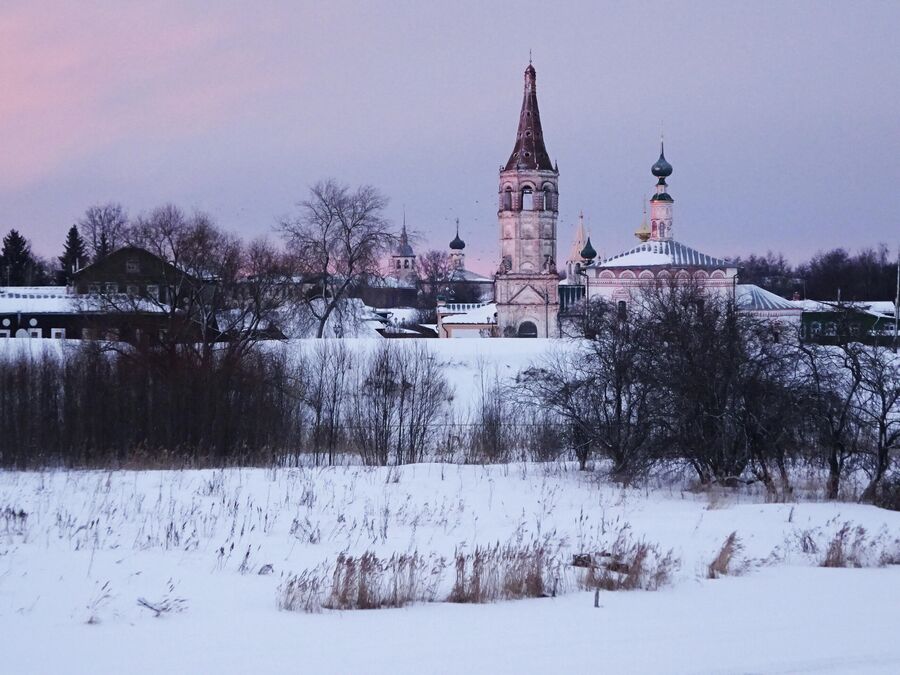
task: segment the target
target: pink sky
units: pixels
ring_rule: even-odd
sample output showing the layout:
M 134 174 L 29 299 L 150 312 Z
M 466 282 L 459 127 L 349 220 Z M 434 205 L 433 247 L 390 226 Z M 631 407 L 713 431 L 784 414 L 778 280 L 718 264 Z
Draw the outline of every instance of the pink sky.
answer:
M 598 249 L 610 254 L 633 244 L 643 196 L 650 193 L 660 125 L 664 123 L 676 206 L 675 237 L 718 256 L 777 249 L 797 260 L 825 247 L 900 243 L 900 224 L 892 197 L 900 178 L 900 51 L 893 33 L 900 20 L 900 5 L 889 3 L 640 3 L 392 3 L 184 2 L 4 2 L 0 14 L 0 234 L 16 226 L 46 255 L 56 255 L 69 225 L 95 201 L 119 200 L 134 214 L 166 201 L 211 212 L 222 225 L 250 238 L 265 233 L 321 177 L 376 184 L 392 198 L 389 215 L 398 222 L 404 205 L 410 225 L 423 234 L 417 248 L 446 246 L 458 216 L 472 267 L 486 271 L 496 266 L 496 171 L 512 149 L 528 50 L 533 48 L 546 144 L 561 168 L 560 253 L 566 255 L 578 212 L 583 209 Z

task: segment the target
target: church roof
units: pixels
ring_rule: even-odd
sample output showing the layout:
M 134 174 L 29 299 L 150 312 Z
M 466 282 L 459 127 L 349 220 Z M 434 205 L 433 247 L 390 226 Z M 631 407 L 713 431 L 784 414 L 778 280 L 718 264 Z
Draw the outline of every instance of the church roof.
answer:
M 672 240 L 655 241 L 651 240 L 640 244 L 629 250 L 604 260 L 597 266 L 602 267 L 638 267 L 661 266 L 702 267 L 719 268 L 733 266 L 728 261 L 699 252 L 682 243 Z
M 735 288 L 736 302 L 738 309 L 755 312 L 766 311 L 791 311 L 799 314 L 802 310 L 796 304 L 758 286 L 751 284 L 738 284 Z
M 515 146 L 504 169 L 507 170 L 523 169 L 530 170 L 542 170 L 553 171 L 553 166 L 544 143 L 536 92 L 536 71 L 530 63 L 525 72 L 524 93 Z

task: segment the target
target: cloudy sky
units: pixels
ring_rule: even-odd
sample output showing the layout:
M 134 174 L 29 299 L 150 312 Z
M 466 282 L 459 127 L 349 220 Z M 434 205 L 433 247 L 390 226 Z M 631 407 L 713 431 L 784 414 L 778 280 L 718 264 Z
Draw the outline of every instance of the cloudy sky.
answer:
M 533 50 L 545 139 L 560 168 L 560 254 L 565 256 L 580 209 L 602 255 L 633 245 L 643 198 L 651 193 L 661 125 L 665 133 L 678 239 L 713 254 L 730 255 L 778 249 L 796 261 L 830 246 L 900 245 L 900 40 L 900 2 L 689 2 L 685 3 L 515 2 L 212 2 L 52 2 L 5 0 L 0 7 L 0 234 L 19 227 L 42 255 L 57 255 L 66 230 L 91 203 L 118 200 L 133 214 L 167 201 L 213 214 L 223 226 L 247 237 L 269 235 L 277 218 L 290 212 L 312 182 L 323 177 L 376 185 L 391 197 L 389 216 L 399 223 L 405 205 L 408 223 L 422 234 L 417 248 L 445 247 L 458 216 L 472 267 L 489 271 L 498 257 L 496 218 L 497 171 L 512 149 L 529 49 Z

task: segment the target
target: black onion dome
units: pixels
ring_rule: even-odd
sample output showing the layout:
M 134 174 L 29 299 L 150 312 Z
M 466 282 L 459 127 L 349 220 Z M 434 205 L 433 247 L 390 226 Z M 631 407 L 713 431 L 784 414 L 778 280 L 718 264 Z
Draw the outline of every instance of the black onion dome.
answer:
M 596 258 L 597 254 L 590 241 L 590 237 L 588 237 L 587 241 L 580 253 L 582 259 L 590 261 Z
M 452 250 L 463 250 L 465 247 L 465 243 L 459 236 L 458 221 L 457 224 L 456 234 L 453 240 L 450 242 L 449 247 Z
M 658 160 L 653 165 L 650 170 L 655 177 L 664 178 L 670 176 L 673 171 L 673 167 L 665 158 L 663 145 L 661 142 L 661 152 Z

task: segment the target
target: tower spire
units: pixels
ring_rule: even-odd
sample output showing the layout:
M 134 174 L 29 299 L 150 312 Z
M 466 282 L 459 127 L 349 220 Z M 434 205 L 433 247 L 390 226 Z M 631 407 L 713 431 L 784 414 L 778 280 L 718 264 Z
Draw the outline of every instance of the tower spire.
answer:
M 524 91 L 515 146 L 504 169 L 507 170 L 522 169 L 529 170 L 542 170 L 553 171 L 553 166 L 544 143 L 536 92 L 536 72 L 530 60 L 524 74 Z

